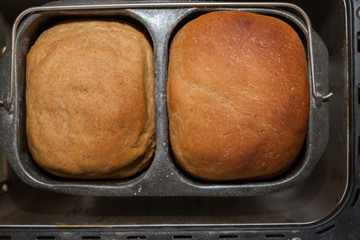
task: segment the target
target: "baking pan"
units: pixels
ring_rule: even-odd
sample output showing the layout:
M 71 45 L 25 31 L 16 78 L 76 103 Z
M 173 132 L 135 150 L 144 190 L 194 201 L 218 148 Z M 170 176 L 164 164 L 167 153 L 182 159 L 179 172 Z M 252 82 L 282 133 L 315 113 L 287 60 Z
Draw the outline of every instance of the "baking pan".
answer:
M 329 88 L 334 94 L 327 103 L 329 107 L 329 140 L 326 150 L 308 177 L 301 182 L 281 191 L 260 196 L 242 197 L 131 197 L 108 197 L 74 196 L 34 188 L 26 184 L 9 168 L 11 184 L 7 193 L 0 195 L 0 239 L 14 240 L 21 239 L 64 239 L 68 240 L 91 239 L 111 240 L 118 239 L 253 239 L 289 239 L 294 240 L 317 239 L 359 239 L 360 225 L 360 180 L 358 176 L 360 169 L 359 141 L 360 137 L 360 117 L 358 91 L 360 79 L 360 54 L 357 49 L 359 44 L 356 36 L 360 31 L 360 21 L 356 14 L 360 5 L 360 1 L 342 0 L 287 0 L 301 6 L 310 18 L 313 26 L 326 45 L 329 53 Z M 0 7 L 9 22 L 13 22 L 16 16 L 27 7 L 43 4 L 47 0 L 35 0 L 30 2 L 21 0 L 2 1 Z M 8 93 L 8 85 L 0 87 L 1 95 L 5 86 Z M 5 110 L 0 108 L 1 113 Z
M 62 193 L 77 195 L 106 196 L 209 196 L 223 197 L 232 196 L 255 196 L 283 190 L 299 183 L 305 179 L 311 172 L 324 151 L 328 141 L 329 122 L 328 102 L 323 100 L 328 100 L 328 54 L 325 44 L 311 27 L 310 21 L 303 10 L 295 5 L 283 3 L 161 3 L 152 4 L 140 3 L 127 4 L 117 3 L 97 4 L 93 2 L 82 1 L 72 5 L 66 2 L 56 2 L 44 7 L 28 9 L 19 16 L 14 25 L 13 30 L 12 47 L 7 50 L 1 60 L 1 90 L 8 90 L 2 93 L 3 107 L 0 111 L 1 131 L 4 137 L 0 139 L 0 145 L 13 169 L 23 181 L 34 187 Z M 300 154 L 295 165 L 285 173 L 278 177 L 270 180 L 226 183 L 207 183 L 194 180 L 186 176 L 177 166 L 171 156 L 168 135 L 168 123 L 166 107 L 166 91 L 168 51 L 171 40 L 177 29 L 188 21 L 204 13 L 219 10 L 249 11 L 278 17 L 286 21 L 296 29 L 303 40 L 307 51 L 310 85 L 310 110 L 307 136 Z M 157 144 L 154 158 L 149 168 L 139 175 L 131 178 L 118 180 L 76 180 L 59 178 L 49 174 L 38 167 L 33 161 L 26 142 L 25 121 L 25 64 L 26 54 L 40 33 L 52 24 L 66 20 L 80 18 L 97 18 L 126 20 L 137 23 L 147 33 L 153 44 L 155 67 L 156 139 Z

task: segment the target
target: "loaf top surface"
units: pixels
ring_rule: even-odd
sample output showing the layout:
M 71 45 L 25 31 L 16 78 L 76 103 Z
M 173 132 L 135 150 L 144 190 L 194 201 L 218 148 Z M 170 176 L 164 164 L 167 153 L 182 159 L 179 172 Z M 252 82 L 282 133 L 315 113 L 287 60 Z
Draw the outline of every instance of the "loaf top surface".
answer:
M 306 134 L 309 111 L 309 83 L 306 56 L 303 45 L 297 33 L 288 24 L 277 18 L 253 13 L 234 11 L 221 11 L 205 14 L 191 21 L 178 31 L 171 44 L 168 80 L 168 107 L 170 126 L 170 139 L 174 155 L 179 165 L 187 172 L 196 177 L 207 180 L 234 180 L 272 177 L 285 171 L 294 161 L 300 150 Z
M 129 24 L 111 21 L 85 21 L 63 22 L 43 32 L 32 47 L 27 56 L 26 95 L 26 102 L 27 112 L 26 127 L 29 147 L 35 161 L 46 170 L 58 176 L 81 178 L 114 178 L 130 176 L 146 166 L 154 151 L 155 142 L 154 138 L 155 130 L 153 88 L 153 56 L 151 47 L 144 34 Z

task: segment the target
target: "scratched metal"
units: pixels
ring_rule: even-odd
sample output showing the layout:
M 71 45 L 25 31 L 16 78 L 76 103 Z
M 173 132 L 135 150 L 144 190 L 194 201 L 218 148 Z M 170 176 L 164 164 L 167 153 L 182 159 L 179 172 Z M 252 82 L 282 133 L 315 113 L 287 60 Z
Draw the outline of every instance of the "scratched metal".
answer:
M 0 58 L 5 51 L 10 40 L 10 28 L 4 18 L 1 12 L 0 15 Z M 8 169 L 7 162 L 0 149 L 0 193 L 4 192 L 2 188 L 2 184 L 7 180 L 8 176 Z M 6 137 L 0 134 L 0 138 Z

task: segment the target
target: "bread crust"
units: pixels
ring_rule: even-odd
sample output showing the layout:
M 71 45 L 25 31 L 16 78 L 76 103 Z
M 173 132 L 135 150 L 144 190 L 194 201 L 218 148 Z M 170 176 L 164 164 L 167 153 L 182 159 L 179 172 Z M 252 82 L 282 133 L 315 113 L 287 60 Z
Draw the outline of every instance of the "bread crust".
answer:
M 171 44 L 168 75 L 167 96 L 171 147 L 177 163 L 189 174 L 201 179 L 215 181 L 258 179 L 273 177 L 287 170 L 294 162 L 301 148 L 306 135 L 309 113 L 309 83 L 305 50 L 297 33 L 286 23 L 277 18 L 253 13 L 234 11 L 220 11 L 206 14 L 186 24 L 176 35 Z
M 130 176 L 145 168 L 149 163 L 153 155 L 155 147 L 155 124 L 153 84 L 154 80 L 152 48 L 143 33 L 127 23 L 111 21 L 89 21 L 68 22 L 59 24 L 43 32 L 32 47 L 27 56 L 26 89 L 26 129 L 29 148 L 36 163 L 47 171 L 57 176 L 73 178 L 90 179 L 121 178 Z

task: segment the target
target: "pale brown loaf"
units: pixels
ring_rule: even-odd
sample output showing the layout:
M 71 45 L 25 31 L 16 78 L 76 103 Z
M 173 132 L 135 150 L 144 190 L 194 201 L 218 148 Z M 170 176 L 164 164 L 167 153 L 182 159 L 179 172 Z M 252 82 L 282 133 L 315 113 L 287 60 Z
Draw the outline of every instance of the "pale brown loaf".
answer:
M 27 57 L 26 96 L 26 128 L 29 148 L 36 163 L 49 172 L 58 176 L 74 178 L 121 178 L 130 176 L 138 172 L 148 165 L 153 155 L 155 146 L 155 127 L 153 85 L 154 78 L 152 49 L 144 34 L 132 26 L 125 23 L 109 21 L 79 21 L 59 24 L 43 32 L 32 47 Z
M 306 56 L 301 40 L 295 31 L 286 23 L 276 18 L 247 12 L 224 11 L 205 14 L 185 25 L 176 35 L 171 43 L 167 91 L 169 121 L 171 147 L 178 164 L 191 175 L 202 179 L 215 181 L 266 178 L 275 176 L 285 171 L 295 160 L 302 146 L 307 130 L 309 107 L 309 85 Z

